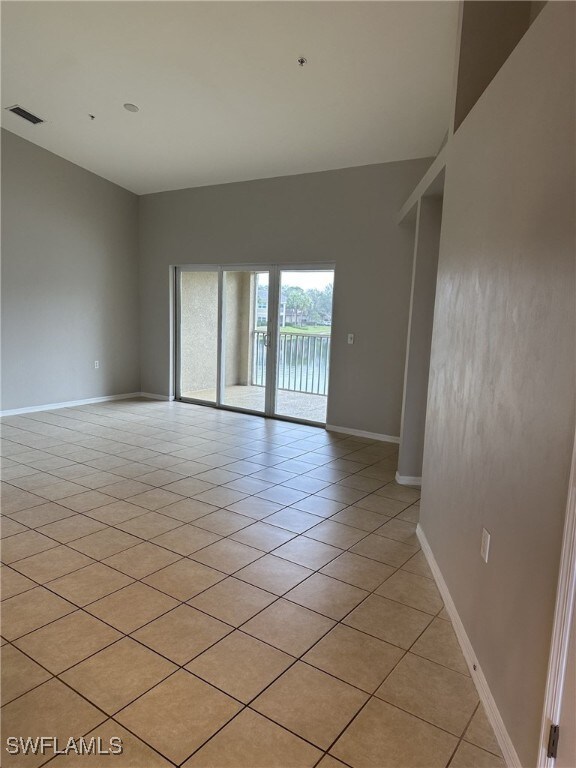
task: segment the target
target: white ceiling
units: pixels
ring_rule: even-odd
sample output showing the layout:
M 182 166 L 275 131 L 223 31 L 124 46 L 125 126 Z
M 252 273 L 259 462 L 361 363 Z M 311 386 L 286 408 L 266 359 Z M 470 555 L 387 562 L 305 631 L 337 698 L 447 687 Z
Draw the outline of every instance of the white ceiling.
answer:
M 448 127 L 458 14 L 457 2 L 160 2 L 2 2 L 2 124 L 6 129 L 139 194 L 165 190 L 316 171 L 429 156 L 437 152 Z M 35 127 L 3 109 L 18 104 L 47 121 Z M 125 101 L 140 106 L 136 115 L 123 108 Z M 303 69 L 296 62 L 301 54 L 309 60 Z

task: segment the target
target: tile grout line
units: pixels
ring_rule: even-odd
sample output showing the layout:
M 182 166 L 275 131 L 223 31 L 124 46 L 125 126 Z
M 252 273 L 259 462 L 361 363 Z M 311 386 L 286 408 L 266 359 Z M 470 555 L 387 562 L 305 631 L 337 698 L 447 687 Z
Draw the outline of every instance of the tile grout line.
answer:
M 403 566 L 404 565 L 412 559 L 412 557 L 419 553 L 417 548 L 414 553 L 414 555 L 412 555 L 400 566 L 393 566 L 393 570 L 386 579 L 385 579 L 373 589 L 371 590 L 365 590 L 366 594 L 364 598 L 355 606 L 348 611 L 348 613 L 343 616 L 341 620 L 338 620 L 336 624 L 333 626 L 338 626 L 346 616 L 350 613 L 351 613 L 368 598 L 371 594 L 375 594 L 375 591 L 389 578 L 390 578 L 396 573 L 400 570 L 402 570 Z M 358 529 L 353 526 L 348 526 L 355 529 L 356 530 L 361 530 L 364 535 L 356 542 L 350 545 L 350 547 L 343 548 L 339 547 L 340 551 L 339 553 L 332 558 L 332 560 L 336 559 L 341 556 L 344 552 L 349 552 L 351 548 L 355 546 L 358 543 L 362 541 L 369 536 L 375 533 L 375 531 L 366 531 L 362 528 Z M 327 544 L 329 546 L 334 546 L 328 542 L 323 542 L 320 540 L 314 539 L 311 537 L 306 536 L 307 531 L 311 529 L 307 529 L 307 530 L 300 532 L 296 532 L 292 531 L 290 532 L 295 534 L 295 536 L 290 540 L 292 541 L 296 541 L 300 536 L 304 536 L 304 538 L 308 539 L 308 540 L 317 542 L 318 541 L 323 544 Z M 184 559 L 189 559 L 195 562 L 193 556 L 195 553 L 201 551 L 207 547 L 211 546 L 211 544 L 205 546 L 196 551 L 183 556 L 181 552 L 175 554 L 179 555 L 177 556 L 180 558 L 173 563 L 171 564 L 175 564 L 180 562 Z M 132 584 L 137 583 L 146 583 L 142 581 L 145 578 L 147 578 L 155 573 L 157 573 L 160 571 L 170 567 L 170 565 L 166 565 L 168 566 L 162 566 L 162 567 L 143 576 L 137 579 L 134 579 L 135 578 L 128 575 L 128 577 L 133 579 Z M 264 557 L 269 554 L 274 554 L 275 550 L 284 545 L 280 544 L 275 547 L 271 549 L 263 551 L 263 552 L 256 560 L 251 562 L 257 562 Z M 322 568 L 326 567 L 326 563 L 318 567 L 312 568 L 312 573 L 309 574 L 306 578 L 302 580 L 299 584 L 302 584 L 307 580 L 313 575 L 320 573 Z M 139 515 L 132 518 L 130 519 L 137 520 L 137 517 L 150 513 L 163 514 L 162 511 L 162 507 L 155 510 L 150 510 L 142 508 L 140 508 L 145 510 Z M 385 520 L 382 524 L 383 525 L 384 525 L 392 519 L 393 519 L 398 515 L 403 513 L 405 509 L 407 509 L 415 503 L 418 503 L 416 502 L 413 502 L 409 503 L 393 517 L 391 518 L 387 516 Z M 292 590 L 290 589 L 289 589 L 281 595 L 274 595 L 275 599 L 270 605 L 272 605 L 276 602 L 281 599 L 285 599 L 291 602 L 290 599 L 285 596 Z M 148 539 L 141 539 L 141 541 L 134 545 L 118 552 L 118 554 L 121 554 L 128 551 L 141 543 L 145 542 L 152 543 L 156 543 L 152 540 Z M 383 483 L 376 489 L 368 491 L 367 489 L 362 489 L 362 490 L 367 492 L 360 496 L 358 500 L 359 500 L 366 497 L 366 496 L 374 494 L 375 490 L 377 490 L 380 488 L 384 487 L 387 483 Z M 248 518 L 252 521 L 246 525 L 245 528 L 249 528 L 257 522 L 265 522 L 266 520 L 270 515 L 266 517 L 258 519 L 250 518 Z M 302 653 L 300 657 L 293 662 L 288 669 L 299 660 L 302 660 L 302 657 L 313 647 L 319 642 L 320 642 L 321 638 L 319 638 L 311 647 Z M 232 531 L 232 532 L 226 535 L 217 541 L 220 541 L 226 539 L 230 541 L 236 541 L 230 537 L 234 535 L 240 531 Z M 239 570 L 243 570 L 241 568 L 236 571 L 232 571 L 231 573 L 225 572 L 224 573 L 224 581 L 228 578 L 235 577 Z M 362 470 L 356 470 L 356 472 L 364 471 L 364 469 L 365 469 L 373 464 L 377 464 L 381 460 L 377 456 L 374 461 L 371 462 L 371 464 L 365 464 Z M 191 523 L 193 526 L 194 521 L 191 522 L 179 521 L 183 524 L 175 526 L 172 530 L 178 530 L 186 525 L 190 525 Z M 121 531 L 130 535 L 135 535 L 128 532 L 127 532 L 122 529 L 112 525 L 107 525 L 106 527 L 101 530 L 106 530 L 109 528 L 113 528 L 113 529 Z M 321 522 L 317 524 L 321 526 L 322 522 L 326 522 L 330 520 L 336 514 L 339 512 L 335 512 L 330 515 L 322 518 Z M 239 627 L 233 627 L 231 628 L 231 632 L 236 631 L 240 631 L 245 632 L 242 628 L 243 624 L 241 624 L 237 626 Z M 165 613 L 161 614 L 150 622 L 147 623 L 151 623 L 155 621 L 159 618 L 179 606 L 175 606 L 174 608 L 170 609 Z M 355 452 L 363 450 L 361 446 L 352 451 L 348 452 L 342 455 L 347 455 L 355 453 Z M 244 622 L 244 624 L 251 620 L 255 616 L 259 613 L 264 610 L 270 606 L 266 606 L 266 607 L 262 609 Z M 90 515 L 86 513 L 92 510 L 87 510 L 83 512 L 77 512 L 77 514 L 82 514 L 84 515 L 90 519 L 94 519 L 95 518 L 90 518 Z M 220 641 L 218 640 L 217 642 L 200 652 L 195 658 L 208 650 Z M 336 581 L 347 584 L 348 583 L 343 580 L 341 580 L 336 577 L 328 576 L 328 578 L 332 578 Z M 60 545 L 61 546 L 66 546 L 71 542 L 58 542 L 56 539 L 57 543 L 56 546 Z M 154 467 L 154 468 L 150 470 L 150 472 L 159 471 L 161 471 L 160 468 L 153 465 L 150 465 Z M 303 607 L 307 610 L 313 610 L 313 612 L 317 613 L 320 615 L 325 615 L 311 609 L 306 606 L 300 606 Z M 338 460 L 338 457 L 334 458 L 332 456 L 330 461 L 324 463 L 331 463 Z M 187 604 L 187 601 L 178 599 L 177 597 L 178 602 L 182 605 Z M 372 558 L 366 557 L 367 560 L 369 560 L 373 562 L 382 562 Z M 303 498 L 308 498 L 312 496 L 318 495 L 315 493 L 311 493 L 313 494 L 308 494 Z M 399 541 L 396 539 L 387 539 L 389 540 L 398 543 L 402 544 L 403 542 Z M 226 483 L 224 483 L 214 486 L 215 488 L 221 487 L 226 485 Z M 253 496 L 255 496 L 258 498 L 258 494 L 248 494 L 245 498 Z M 355 502 L 352 502 L 352 504 L 349 504 L 342 509 L 345 509 L 351 506 L 354 506 Z M 340 680 L 340 679 L 333 675 L 330 675 L 330 673 L 323 673 L 329 675 L 335 679 Z M 162 486 L 154 486 L 150 489 L 152 490 L 156 488 L 162 488 Z M 114 504 L 118 501 L 122 501 L 123 500 L 116 499 L 110 504 Z M 296 562 L 288 558 L 284 558 L 288 562 Z M 80 550 L 76 550 L 72 547 L 69 547 L 70 550 L 78 552 Z M 364 555 L 359 555 L 355 553 L 352 554 L 354 554 L 358 557 L 365 557 Z M 79 610 L 84 610 L 85 606 L 81 606 L 80 605 Z M 324 636 L 329 633 L 332 629 L 331 627 L 324 635 Z M 398 662 L 399 663 L 406 653 L 408 651 L 405 651 L 405 652 L 401 658 Z M 398 602 L 399 604 L 406 605 L 405 603 L 401 603 L 400 601 L 395 601 L 393 602 Z M 97 487 L 96 489 L 88 489 L 90 490 L 98 492 L 98 491 Z M 204 515 L 199 518 L 195 518 L 195 520 L 197 519 L 201 519 L 206 516 L 206 515 Z M 337 482 L 331 483 L 336 485 L 339 484 L 339 481 L 335 481 Z M 289 507 L 284 507 L 280 509 L 284 509 L 291 508 L 291 504 Z M 130 635 L 126 635 L 124 632 L 123 637 L 130 637 Z M 94 562 L 104 562 L 101 560 L 94 560 Z M 167 551 L 169 551 L 173 554 L 173 550 L 169 550 L 166 546 Z M 200 528 L 200 526 L 195 526 L 197 527 L 201 530 L 207 530 L 205 529 Z M 156 587 L 152 587 L 158 591 L 162 592 L 162 590 L 158 590 Z M 269 684 L 269 685 L 273 685 L 274 680 L 269 683 Z M 218 510 L 221 510 L 226 508 L 219 507 Z M 89 615 L 93 615 L 88 612 L 89 611 L 84 611 Z M 179 669 L 183 669 L 183 665 L 180 665 Z M 123 573 L 123 575 L 127 575 L 123 572 L 118 570 L 118 572 Z M 208 515 L 214 513 L 212 512 L 208 512 L 210 513 L 205 513 Z M 274 484 L 277 485 L 283 485 L 283 483 L 277 483 L 279 484 Z M 130 504 L 129 500 L 130 496 L 126 499 Z M 72 541 L 76 541 L 80 539 L 75 539 L 73 540 L 69 540 Z M 257 698 L 257 697 L 262 694 L 259 693 L 255 698 Z M 57 578 L 52 580 L 55 580 L 62 577 L 55 577 Z M 234 514 L 241 514 L 243 513 L 238 513 L 234 512 Z M 12 561 L 13 563 L 15 562 L 19 562 L 17 559 L 16 561 Z M 303 661 L 303 663 L 309 664 L 308 663 L 308 662 Z M 279 462 L 279 464 L 286 463 L 284 462 Z M 84 566 L 81 568 L 90 567 L 88 566 Z M 187 600 L 191 600 L 194 598 L 192 597 Z M 346 525 L 345 523 L 341 523 L 339 524 Z M 114 566 L 107 566 L 109 567 L 114 568 Z M 313 469 L 309 471 L 315 471 L 315 469 Z M 20 572 L 15 569 L 14 570 L 19 573 Z M 208 587 L 205 589 L 209 589 L 212 587 Z M 301 604 L 295 603 L 293 604 L 297 605 Z M 411 608 L 413 609 L 411 610 L 419 610 L 417 609 Z M 438 613 L 440 613 L 442 609 L 439 610 Z M 289 462 L 293 459 L 288 459 Z M 246 474 L 241 477 L 246 477 Z M 233 512 L 233 510 L 226 510 L 229 511 Z M 166 517 L 170 517 L 171 516 L 165 515 Z M 295 564 L 300 565 L 300 562 Z M 261 589 L 261 586 L 256 588 Z M 429 614 L 425 612 L 427 616 L 428 615 L 431 615 Z M 210 616 L 211 615 L 207 613 L 206 615 Z M 434 616 L 433 615 L 431 620 L 433 620 Z M 350 685 L 350 682 L 345 684 Z M 225 695 L 230 696 L 230 693 Z M 87 534 L 87 536 L 91 535 L 93 534 Z M 72 573 L 77 571 L 73 571 L 69 573 Z M 198 593 L 196 594 L 202 594 L 202 592 Z M 89 605 L 92 603 L 89 603 L 85 605 Z M 30 530 L 36 530 L 34 529 L 27 529 Z M 325 487 L 329 487 L 327 484 Z M 23 492 L 28 492 L 29 494 L 28 490 Z M 33 557 L 35 555 L 33 555 L 29 557 Z M 171 594 L 170 597 L 174 597 Z M 100 599 L 104 599 L 104 597 L 102 598 L 98 598 Z M 94 601 L 92 602 L 97 602 L 98 600 Z M 313 664 L 309 666 L 313 667 Z M 167 483 L 166 485 L 170 484 L 171 483 Z M 165 594 L 170 594 L 168 593 L 162 593 Z M 143 644 L 146 648 L 148 647 Z M 221 690 L 219 689 L 216 687 L 217 690 Z M 69 574 L 63 574 L 65 575 L 63 576 L 67 575 Z M 145 586 L 151 586 L 149 585 L 145 584 L 147 585 Z M 320 497 L 323 498 L 327 498 L 325 497 Z M 102 505 L 105 506 L 109 506 L 107 505 Z M 85 538 L 83 537 L 78 537 L 81 538 Z M 236 542 L 239 543 L 243 543 L 241 542 Z M 159 546 L 163 546 L 161 545 L 156 545 Z M 23 559 L 27 559 L 25 558 L 20 558 Z M 107 593 L 110 594 L 114 594 L 112 593 Z M 384 598 L 387 599 L 391 599 L 389 598 Z M 358 631 L 362 631 L 360 630 L 355 630 Z M 235 462 L 231 462 L 229 463 L 233 463 Z M 351 476 L 353 475 L 349 475 L 347 476 Z M 297 503 L 299 502 L 295 502 L 293 503 Z M 272 513 L 270 514 L 274 514 L 276 513 Z M 239 530 L 243 530 L 245 529 L 241 529 Z M 41 535 L 45 535 L 47 534 L 43 534 Z M 109 564 L 103 563 L 107 565 Z M 82 569 L 78 569 L 76 570 L 80 570 Z M 42 586 L 44 585 L 40 585 L 38 586 Z M 344 625 L 342 626 L 346 626 L 348 625 Z M 83 662 L 79 662 L 77 663 L 81 663 Z M 275 680 L 277 679 L 279 678 L 275 678 Z M 290 729 L 286 729 L 284 730 L 288 730 Z M 13 486 L 16 487 L 17 489 L 17 486 Z M 334 621 L 333 619 L 330 620 Z M 145 625 L 142 626 L 146 626 L 146 623 Z M 210 685 L 209 681 L 208 684 Z M 159 684 L 158 682 L 156 685 Z M 116 629 L 115 626 L 114 629 Z M 105 471 L 107 470 L 102 470 Z M 260 471 L 262 470 L 257 470 Z M 200 474 L 202 473 L 197 473 Z M 31 494 L 34 495 L 36 494 Z M 178 502 L 173 502 L 176 503 Z M 171 505 L 166 505 L 169 506 Z M 173 519 L 175 518 L 170 518 Z M 269 524 L 271 523 L 266 523 Z M 158 534 L 161 535 L 163 534 Z M 139 538 L 141 537 L 136 537 Z M 388 537 L 383 537 L 386 538 Z M 50 550 L 45 550 L 48 551 Z M 328 561 L 331 562 L 333 561 Z M 212 566 L 207 566 L 210 567 Z M 240 579 L 241 581 L 241 576 Z M 48 583 L 50 582 L 45 582 Z M 125 587 L 121 588 L 122 589 Z M 118 591 L 120 590 L 115 590 Z M 205 591 L 207 590 L 202 590 Z M 19 593 L 22 594 L 24 593 Z M 195 609 L 198 610 L 200 609 Z M 109 625 L 112 626 L 114 625 Z M 32 630 L 35 631 L 37 630 Z M 117 642 L 119 641 L 114 641 Z M 110 646 L 105 646 L 108 647 Z M 270 646 L 273 647 L 275 646 Z M 351 686 L 354 687 L 356 686 Z M 242 711 L 244 710 L 239 710 Z

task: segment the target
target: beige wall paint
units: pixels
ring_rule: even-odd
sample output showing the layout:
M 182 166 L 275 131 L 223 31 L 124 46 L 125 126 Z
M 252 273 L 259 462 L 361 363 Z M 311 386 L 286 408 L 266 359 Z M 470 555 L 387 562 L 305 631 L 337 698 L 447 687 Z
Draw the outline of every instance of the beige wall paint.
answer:
M 181 377 L 180 391 L 184 397 L 194 397 L 195 391 L 212 390 L 215 399 L 218 370 L 218 293 L 219 275 L 217 271 L 191 271 L 181 272 L 180 291 L 181 325 L 180 329 L 181 361 L 180 373 Z M 223 296 L 225 309 L 223 330 L 224 346 L 224 381 L 226 386 L 250 384 L 251 305 L 251 272 L 229 271 L 224 273 Z M 201 399 L 209 397 L 205 392 Z
M 170 391 L 170 342 L 169 265 L 202 264 L 335 263 L 334 315 L 328 423 L 335 425 L 391 435 L 399 435 L 412 260 L 413 234 L 397 226 L 397 211 L 429 165 L 430 160 L 416 160 L 327 172 L 153 194 L 140 197 L 141 358 L 143 391 L 167 395 Z M 346 333 L 355 332 L 355 345 L 346 345 Z
M 574 3 L 548 3 L 455 134 L 448 158 L 433 335 L 424 460 L 421 522 L 523 766 L 535 765 L 543 702 L 574 429 L 575 332 L 574 151 Z M 489 563 L 479 558 L 482 526 L 492 535 Z
M 180 336 L 181 358 L 181 390 L 184 395 L 200 390 L 216 390 L 217 378 L 218 301 L 218 272 L 204 271 L 192 272 L 188 271 L 181 274 L 180 291 L 181 323 Z
M 246 385 L 250 383 L 250 357 L 249 353 L 251 341 L 251 272 L 238 272 L 227 271 L 224 276 L 225 322 L 225 386 Z
M 9 132 L 2 130 L 2 406 L 4 410 L 133 392 L 140 390 L 138 321 L 137 196 Z M 99 360 L 99 369 L 94 368 L 94 360 Z

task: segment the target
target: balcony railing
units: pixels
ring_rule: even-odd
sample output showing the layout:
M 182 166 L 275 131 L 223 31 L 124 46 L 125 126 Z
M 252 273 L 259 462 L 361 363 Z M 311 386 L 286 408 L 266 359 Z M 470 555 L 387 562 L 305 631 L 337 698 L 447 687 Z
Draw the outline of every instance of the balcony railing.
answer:
M 279 336 L 278 355 L 278 372 L 277 385 L 279 389 L 318 395 L 327 395 L 330 352 L 330 334 L 305 334 L 280 332 Z M 265 344 L 267 334 L 262 331 L 253 331 L 252 384 L 258 386 L 266 386 L 266 356 L 267 350 Z

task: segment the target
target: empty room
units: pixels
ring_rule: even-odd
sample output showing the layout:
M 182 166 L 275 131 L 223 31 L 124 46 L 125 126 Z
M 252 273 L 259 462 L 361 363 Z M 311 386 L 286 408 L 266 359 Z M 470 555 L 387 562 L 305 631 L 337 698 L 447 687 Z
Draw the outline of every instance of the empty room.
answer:
M 576 367 L 576 2 L 509 0 L 1 0 L 1 37 L 1 753 L 7 768 L 576 768 L 576 463 L 574 458 Z

